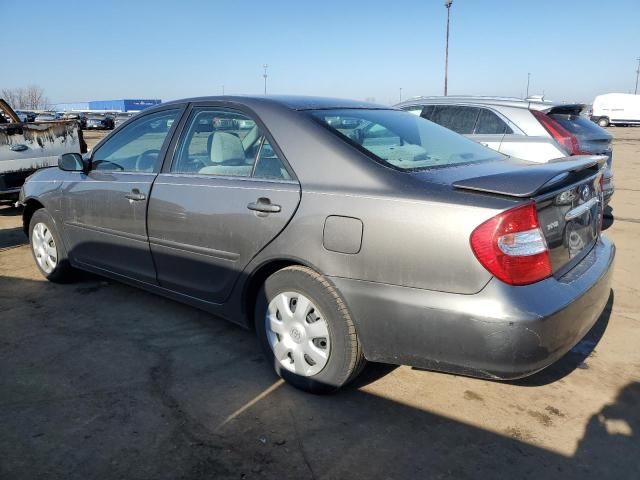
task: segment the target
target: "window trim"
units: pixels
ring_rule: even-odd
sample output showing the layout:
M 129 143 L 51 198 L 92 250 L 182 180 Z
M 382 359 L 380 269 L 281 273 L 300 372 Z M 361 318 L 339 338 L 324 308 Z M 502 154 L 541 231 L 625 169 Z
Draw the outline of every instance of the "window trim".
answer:
M 298 178 L 290 163 L 282 151 L 269 130 L 256 112 L 244 105 L 233 101 L 222 101 L 203 101 L 191 102 L 186 106 L 179 124 L 168 147 L 160 173 L 169 175 L 178 175 L 186 177 L 192 177 L 199 174 L 171 172 L 171 170 L 177 154 L 177 149 L 183 136 L 187 133 L 189 119 L 193 110 L 205 108 L 216 108 L 234 110 L 248 117 L 255 122 L 276 152 L 284 167 L 290 175 L 291 180 L 275 179 L 266 179 L 254 177 L 252 168 L 252 176 L 247 177 L 219 175 L 199 175 L 204 178 L 214 178 L 237 179 L 263 181 L 274 183 L 300 183 Z
M 178 104 L 169 104 L 165 105 L 161 108 L 154 108 L 137 114 L 135 119 L 130 122 L 123 123 L 117 127 L 95 145 L 88 158 L 89 162 L 89 172 L 99 171 L 97 170 L 91 170 L 95 155 L 104 144 L 114 137 L 119 132 L 145 117 L 158 113 L 171 110 L 177 110 L 178 112 L 176 117 L 160 148 L 159 159 L 152 172 L 143 172 L 127 171 L 109 170 L 107 171 L 120 174 L 125 173 L 137 173 L 158 174 L 161 170 L 165 162 L 165 156 L 177 129 L 178 123 L 182 120 L 187 104 L 180 103 Z

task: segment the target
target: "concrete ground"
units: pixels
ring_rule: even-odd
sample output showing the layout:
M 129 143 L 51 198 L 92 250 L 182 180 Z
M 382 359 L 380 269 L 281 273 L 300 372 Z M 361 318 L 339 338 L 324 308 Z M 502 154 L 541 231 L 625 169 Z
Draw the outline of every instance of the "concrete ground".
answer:
M 279 382 L 263 359 L 253 334 L 202 312 L 118 283 L 88 275 L 72 285 L 57 285 L 44 281 L 37 271 L 20 227 L 20 212 L 8 207 L 0 208 L 0 479 L 122 479 L 287 478 L 344 479 L 501 478 L 640 479 L 640 140 L 640 128 L 616 129 L 614 168 L 617 190 L 612 203 L 614 219 L 605 233 L 617 243 L 618 254 L 609 306 L 589 335 L 557 364 L 530 378 L 515 382 L 499 383 L 402 367 L 370 365 L 355 384 L 330 397 L 304 394 Z

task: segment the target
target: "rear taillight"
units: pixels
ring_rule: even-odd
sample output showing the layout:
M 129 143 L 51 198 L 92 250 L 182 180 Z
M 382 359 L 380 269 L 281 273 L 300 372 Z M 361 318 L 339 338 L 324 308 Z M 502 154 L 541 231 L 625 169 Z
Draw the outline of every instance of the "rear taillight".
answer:
M 470 241 L 473 252 L 482 265 L 493 275 L 502 281 L 511 285 L 524 285 L 534 283 L 550 276 L 552 272 L 548 248 L 539 224 L 534 202 L 503 212 L 483 223 L 472 232 Z
M 568 151 L 569 155 L 579 155 L 585 153 L 580 150 L 577 137 L 564 128 L 562 125 L 541 111 L 531 110 L 531 112 L 534 116 L 556 141 Z

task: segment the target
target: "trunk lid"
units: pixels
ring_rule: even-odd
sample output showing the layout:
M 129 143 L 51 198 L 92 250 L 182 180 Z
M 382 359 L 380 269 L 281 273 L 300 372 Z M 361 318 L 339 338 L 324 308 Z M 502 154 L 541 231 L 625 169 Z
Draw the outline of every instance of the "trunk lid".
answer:
M 571 156 L 544 164 L 536 164 L 506 160 L 497 165 L 480 164 L 468 169 L 459 168 L 433 173 L 431 180 L 449 184 L 455 189 L 475 192 L 486 195 L 496 195 L 521 199 L 529 199 L 535 202 L 540 226 L 548 246 L 553 275 L 561 276 L 576 265 L 591 249 L 600 235 L 603 200 L 602 196 L 601 179 L 606 160 L 606 156 Z

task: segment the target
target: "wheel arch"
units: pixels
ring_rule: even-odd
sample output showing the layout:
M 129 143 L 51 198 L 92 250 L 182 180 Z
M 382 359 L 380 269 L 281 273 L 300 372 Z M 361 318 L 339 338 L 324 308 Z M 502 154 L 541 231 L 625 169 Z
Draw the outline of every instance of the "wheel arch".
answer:
M 24 204 L 23 215 L 22 213 L 23 229 L 25 235 L 29 236 L 29 227 L 31 219 L 36 211 L 45 207 L 41 202 L 33 198 L 29 198 L 23 202 Z
M 259 289 L 270 275 L 284 268 L 291 266 L 302 266 L 310 268 L 319 273 L 320 273 L 314 266 L 300 259 L 283 257 L 270 259 L 262 263 L 254 269 L 245 282 L 242 297 L 242 305 L 247 323 L 248 329 L 255 329 L 255 303 Z

